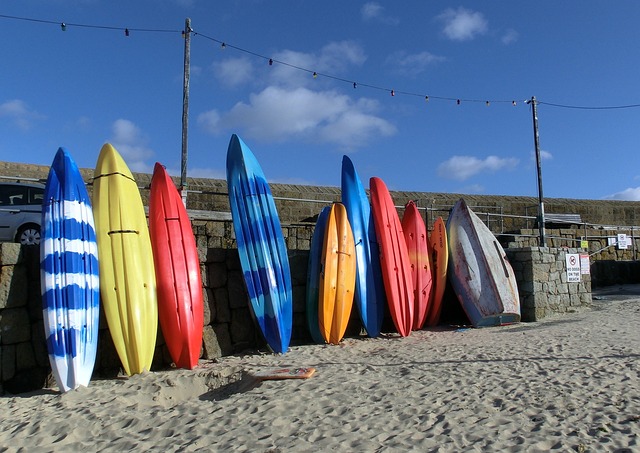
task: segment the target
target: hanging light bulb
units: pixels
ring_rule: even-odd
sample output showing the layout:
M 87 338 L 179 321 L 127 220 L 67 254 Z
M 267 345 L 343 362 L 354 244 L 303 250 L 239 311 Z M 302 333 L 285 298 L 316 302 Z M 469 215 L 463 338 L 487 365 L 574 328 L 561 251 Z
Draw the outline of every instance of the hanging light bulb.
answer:
M 221 49 L 225 50 L 224 49 L 226 48 L 226 44 L 227 43 L 223 42 L 221 44 Z
M 489 106 L 490 106 L 490 101 L 486 101 L 486 105 Z
M 355 82 L 353 82 L 353 88 L 356 89 L 357 87 L 357 83 Z
M 60 25 L 61 26 L 61 30 L 63 31 L 66 31 L 67 26 L 66 25 L 63 21 Z
M 318 76 L 317 72 L 314 71 L 313 73 L 313 77 L 315 80 Z
M 128 28 L 125 28 L 124 33 L 126 37 L 129 37 L 130 33 Z
M 459 99 L 458 98 L 456 102 L 458 106 L 459 105 L 461 104 L 461 100 Z
M 425 97 L 425 102 L 429 102 L 429 97 L 427 94 Z
M 392 89 L 390 93 L 392 95 L 390 96 L 395 96 L 395 91 Z
M 514 106 L 518 105 L 517 104 L 515 100 L 513 101 L 512 102 L 513 107 Z
M 268 63 L 270 67 L 271 66 L 273 65 L 273 59 L 270 58 Z

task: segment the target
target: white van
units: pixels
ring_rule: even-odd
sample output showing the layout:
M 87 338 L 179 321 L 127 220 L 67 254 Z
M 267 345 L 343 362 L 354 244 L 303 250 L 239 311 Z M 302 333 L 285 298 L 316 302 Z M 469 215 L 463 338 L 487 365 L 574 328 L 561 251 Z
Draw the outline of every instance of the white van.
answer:
M 18 242 L 24 245 L 38 245 L 40 241 L 40 234 L 44 185 L 36 183 L 8 182 L 0 182 L 0 241 L 11 242 Z

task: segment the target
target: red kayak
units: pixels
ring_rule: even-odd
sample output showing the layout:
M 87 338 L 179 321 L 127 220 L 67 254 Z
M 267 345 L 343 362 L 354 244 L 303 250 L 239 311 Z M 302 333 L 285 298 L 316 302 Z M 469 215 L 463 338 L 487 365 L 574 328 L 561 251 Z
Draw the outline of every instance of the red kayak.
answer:
M 427 232 L 425 223 L 416 205 L 413 201 L 409 201 L 405 206 L 405 210 L 402 220 L 402 227 L 409 255 L 413 283 L 414 299 L 414 311 L 413 330 L 417 330 L 422 328 L 426 319 L 433 285 L 432 280 L 432 267 L 430 261 Z
M 171 357 L 177 367 L 191 369 L 197 366 L 202 344 L 204 314 L 202 285 L 198 255 L 195 239 L 189 218 L 179 192 L 162 165 L 156 162 L 151 183 L 149 207 L 149 223 L 151 243 L 153 252 L 157 286 L 158 314 L 161 328 Z
M 385 184 L 380 178 L 372 177 L 370 181 L 370 191 L 375 230 L 380 249 L 380 259 L 386 296 L 394 324 L 400 336 L 408 336 L 412 329 L 414 313 L 414 303 L 413 284 L 408 251 L 399 217 L 391 197 Z

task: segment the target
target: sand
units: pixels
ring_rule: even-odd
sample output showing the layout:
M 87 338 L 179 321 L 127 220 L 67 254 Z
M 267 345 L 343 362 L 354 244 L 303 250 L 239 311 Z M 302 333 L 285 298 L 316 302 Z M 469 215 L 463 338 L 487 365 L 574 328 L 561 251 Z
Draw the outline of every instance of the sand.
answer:
M 257 353 L 227 357 L 214 362 L 202 362 L 197 370 L 169 370 L 109 380 L 95 380 L 89 387 L 61 395 L 56 388 L 0 398 L 0 451 L 171 451 L 240 451 L 261 452 L 336 451 L 343 452 L 414 451 L 455 452 L 640 451 L 640 298 L 595 297 L 592 308 L 535 322 L 495 328 L 467 329 L 453 326 L 415 332 L 405 339 L 394 336 L 372 339 L 348 338 L 340 346 L 298 345 L 283 355 Z M 257 381 L 249 373 L 272 366 L 316 367 L 316 374 L 307 380 Z

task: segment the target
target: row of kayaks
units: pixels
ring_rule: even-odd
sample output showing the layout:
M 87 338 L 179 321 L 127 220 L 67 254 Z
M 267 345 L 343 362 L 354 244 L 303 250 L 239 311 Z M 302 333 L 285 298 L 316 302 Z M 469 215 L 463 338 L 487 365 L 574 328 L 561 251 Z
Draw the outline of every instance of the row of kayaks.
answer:
M 448 279 L 472 325 L 479 327 L 514 323 L 520 321 L 520 305 L 516 279 L 502 247 L 488 228 L 461 198 L 453 208 L 445 224 L 441 217 L 436 220 L 429 235 L 422 215 L 413 200 L 406 203 L 402 220 L 383 179 L 371 177 L 368 197 L 351 160 L 343 156 L 341 177 L 341 200 L 323 208 L 318 215 L 310 247 L 306 292 L 306 315 L 309 332 L 315 342 L 336 344 L 342 340 L 350 320 L 352 308 L 356 306 L 362 327 L 370 338 L 380 335 L 384 314 L 388 310 L 396 330 L 402 337 L 414 330 L 437 324 L 441 313 L 444 290 Z M 291 279 L 286 247 L 275 203 L 265 176 L 254 154 L 240 138 L 233 134 L 227 154 L 227 179 L 231 209 L 240 258 L 254 316 L 270 348 L 279 354 L 287 351 L 291 337 L 292 321 Z
M 41 273 L 45 331 L 52 372 L 62 392 L 89 383 L 97 353 L 99 311 L 102 304 L 111 337 L 126 374 L 131 375 L 151 369 L 159 321 L 167 347 L 175 366 L 191 369 L 197 365 L 202 345 L 203 319 L 203 297 L 197 246 L 182 197 L 162 165 L 156 163 L 151 183 L 148 222 L 136 182 L 123 159 L 111 144 L 103 145 L 94 172 L 92 201 L 77 167 L 68 151 L 62 148 L 56 154 L 46 183 L 41 238 Z M 345 155 L 342 162 L 341 201 L 325 207 L 318 215 L 309 253 L 306 295 L 307 325 L 314 342 L 335 344 L 342 341 L 355 304 L 363 329 L 369 337 L 379 337 L 386 311 L 400 336 L 438 323 L 447 278 L 452 285 L 473 326 L 501 325 L 520 321 L 517 284 L 503 249 L 483 222 L 460 200 L 450 213 L 446 226 L 441 217 L 435 221 L 430 236 L 417 205 L 409 200 L 401 220 L 385 183 L 377 176 L 370 179 L 369 199 L 351 160 Z M 274 199 L 259 162 L 246 144 L 234 133 L 229 144 L 226 163 L 229 200 L 239 256 L 253 317 L 271 351 L 285 353 L 291 341 L 293 318 L 292 285 L 288 253 Z
M 140 373 L 151 368 L 156 345 L 157 329 L 159 321 L 168 351 L 176 366 L 190 369 L 197 365 L 201 350 L 203 326 L 203 294 L 198 254 L 190 221 L 180 195 L 162 165 L 156 163 L 151 183 L 148 221 L 137 184 L 125 162 L 112 145 L 106 143 L 100 151 L 93 178 L 93 200 L 89 198 L 83 179 L 70 153 L 64 147 L 58 150 L 51 166 L 44 192 L 40 253 L 41 257 L 41 280 L 45 335 L 52 371 L 61 391 L 88 385 L 96 361 L 100 303 L 104 311 L 110 334 L 126 375 Z

